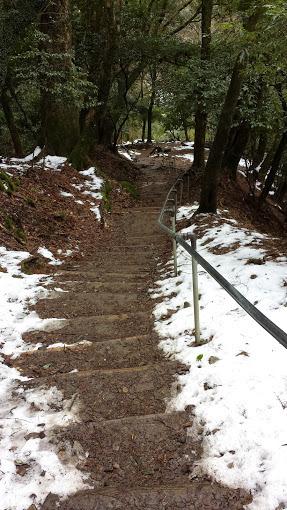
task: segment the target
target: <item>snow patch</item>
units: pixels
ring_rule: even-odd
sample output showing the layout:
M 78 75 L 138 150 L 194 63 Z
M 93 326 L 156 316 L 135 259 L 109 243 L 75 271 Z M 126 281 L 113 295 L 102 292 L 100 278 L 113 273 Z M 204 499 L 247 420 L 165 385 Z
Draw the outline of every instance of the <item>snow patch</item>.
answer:
M 3 355 L 15 357 L 24 352 L 37 349 L 40 345 L 29 345 L 23 341 L 22 336 L 24 332 L 33 330 L 55 328 L 62 320 L 53 319 L 41 320 L 35 312 L 29 312 L 28 305 L 36 302 L 36 300 L 49 294 L 43 284 L 50 280 L 44 275 L 27 275 L 22 273 L 19 264 L 31 254 L 24 252 L 8 251 L 5 247 L 0 247 L 0 305 L 1 309 L 0 324 L 0 397 L 1 401 L 0 420 L 0 510 L 23 510 L 34 504 L 41 505 L 50 492 L 64 497 L 86 487 L 85 476 L 75 467 L 81 457 L 85 458 L 85 452 L 69 452 L 69 457 L 63 462 L 57 447 L 53 442 L 53 430 L 57 427 L 64 427 L 77 420 L 78 406 L 74 396 L 71 400 L 64 400 L 62 393 L 56 388 L 23 389 L 21 382 L 26 380 L 17 370 L 5 364 Z
M 201 329 L 202 338 L 209 341 L 205 345 L 194 347 L 193 329 L 194 325 L 192 298 L 192 273 L 190 256 L 179 246 L 178 255 L 179 277 L 170 277 L 171 262 L 166 266 L 165 273 L 157 283 L 152 296 L 162 300 L 154 307 L 155 329 L 162 338 L 161 347 L 168 354 L 190 366 L 190 372 L 179 377 L 183 390 L 169 403 L 169 409 L 183 410 L 187 405 L 195 405 L 196 421 L 204 425 L 202 469 L 217 480 L 232 487 L 241 487 L 252 492 L 253 501 L 247 508 L 251 510 L 274 510 L 280 507 L 287 508 L 287 476 L 285 467 L 287 463 L 287 351 L 250 318 L 212 278 L 199 266 Z M 220 211 L 220 221 L 209 227 L 206 221 L 204 232 L 198 242 L 198 250 L 217 270 L 266 315 L 282 329 L 287 329 L 286 309 L 287 305 L 287 260 L 284 256 L 274 260 L 267 260 L 263 243 L 268 237 L 240 226 L 224 211 Z M 178 218 L 191 217 L 197 205 L 190 208 L 180 208 Z M 181 232 L 192 233 L 195 227 L 191 226 Z M 205 224 L 203 214 L 201 228 Z
M 38 163 L 39 166 L 44 165 L 44 167 L 50 169 L 54 171 L 60 172 L 64 164 L 68 162 L 66 157 L 52 156 L 48 155 L 44 157 L 46 158 L 41 159 Z
M 51 251 L 44 247 L 39 247 L 37 251 L 41 256 L 50 260 L 49 265 L 53 265 L 58 266 L 56 265 L 61 265 L 63 262 L 58 259 L 55 258 Z
M 88 179 L 86 179 L 85 185 L 72 185 L 84 194 L 90 196 L 98 202 L 98 203 L 91 202 L 92 207 L 90 209 L 96 216 L 99 221 L 101 220 L 101 215 L 100 211 L 99 204 L 103 197 L 101 190 L 104 183 L 104 180 L 96 175 L 96 168 L 92 167 L 79 173 Z

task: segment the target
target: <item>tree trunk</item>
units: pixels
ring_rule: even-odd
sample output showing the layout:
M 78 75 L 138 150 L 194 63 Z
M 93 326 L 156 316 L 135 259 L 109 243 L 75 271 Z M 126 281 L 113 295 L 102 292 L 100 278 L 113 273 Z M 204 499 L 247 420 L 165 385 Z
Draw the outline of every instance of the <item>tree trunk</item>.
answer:
M 152 143 L 152 131 L 153 111 L 156 94 L 156 70 L 154 66 L 151 71 L 151 93 L 149 106 L 147 114 L 147 143 Z
M 215 213 L 217 209 L 218 182 L 223 160 L 224 152 L 229 135 L 234 114 L 236 108 L 244 77 L 244 72 L 247 65 L 247 56 L 245 50 L 239 54 L 236 61 L 228 90 L 220 117 L 214 141 L 210 151 L 204 174 L 199 207 L 198 212 L 210 213 Z
M 145 140 L 146 126 L 146 119 L 145 117 L 142 121 L 142 142 L 146 141 Z
M 119 30 L 118 16 L 121 8 L 121 0 L 97 0 L 94 2 L 86 2 L 84 13 L 88 36 L 97 38 L 99 42 L 99 47 L 95 47 L 94 51 L 90 52 L 89 71 L 89 79 L 95 86 L 97 90 L 97 106 L 90 109 L 85 113 L 81 127 L 81 136 L 70 156 L 70 160 L 74 166 L 80 170 L 93 162 L 97 146 L 101 146 L 106 149 L 113 150 L 116 136 L 116 126 L 109 109 L 109 100 L 114 76 L 115 54 L 117 50 Z
M 79 138 L 79 112 L 77 107 L 73 100 L 57 93 L 57 87 L 61 84 L 53 77 L 47 78 L 46 82 L 42 88 L 41 109 L 42 125 L 42 141 L 45 145 L 48 152 L 52 154 L 68 156 Z M 41 14 L 41 30 L 48 37 L 43 45 L 43 51 L 48 54 L 51 70 L 51 75 L 65 72 L 65 82 L 73 79 L 71 51 L 72 44 L 71 39 L 71 28 L 69 20 L 70 16 L 70 5 L 69 0 L 51 0 L 45 11 Z
M 0 99 L 1 104 L 5 118 L 10 134 L 14 149 L 15 156 L 19 158 L 23 157 L 23 152 L 22 145 L 19 133 L 17 126 L 15 122 L 13 111 L 10 105 L 10 100 L 6 89 L 4 88 L 2 91 Z
M 95 140 L 97 144 L 111 148 L 113 144 L 113 139 L 114 125 L 109 110 L 109 101 L 113 77 L 115 54 L 117 47 L 118 36 L 117 15 L 117 7 L 114 2 L 107 0 L 99 0 L 96 9 L 96 20 L 95 27 L 102 44 L 101 53 L 101 61 L 97 69 L 93 70 L 96 80 L 98 91 L 96 113 L 96 127 Z
M 205 147 L 207 123 L 207 114 L 204 102 L 204 91 L 205 79 L 203 79 L 203 83 L 200 90 L 198 90 L 197 97 L 197 104 L 195 116 L 195 129 L 194 152 L 194 157 L 193 168 L 198 169 L 203 169 L 205 162 Z M 211 26 L 213 6 L 213 0 L 202 0 L 202 5 L 201 9 L 202 13 L 201 30 L 201 59 L 203 72 L 205 69 L 205 65 L 210 59 L 211 30 Z
M 279 169 L 283 154 L 287 145 L 287 130 L 285 130 L 282 135 L 278 146 L 273 159 L 271 167 L 267 176 L 265 182 L 262 192 L 260 196 L 260 200 L 261 202 L 265 200 L 270 192 L 275 179 L 277 173 Z
M 217 209 L 217 201 L 219 177 L 223 161 L 224 153 L 229 136 L 232 123 L 244 78 L 244 73 L 246 69 L 248 60 L 248 54 L 247 50 L 242 50 L 238 57 L 233 72 L 230 84 L 221 113 L 215 137 L 206 166 L 202 185 L 200 201 L 198 212 L 215 213 Z M 244 20 L 243 25 L 247 32 L 254 32 L 265 8 L 263 4 L 262 0 L 240 0 L 240 6 Z M 244 17 L 244 13 L 250 13 Z
M 225 152 L 222 165 L 222 169 L 227 172 L 230 177 L 234 180 L 236 180 L 237 171 L 240 160 L 243 154 L 249 140 L 250 134 L 250 126 L 248 122 L 244 121 L 236 128 L 233 134 L 232 141 L 226 149 Z

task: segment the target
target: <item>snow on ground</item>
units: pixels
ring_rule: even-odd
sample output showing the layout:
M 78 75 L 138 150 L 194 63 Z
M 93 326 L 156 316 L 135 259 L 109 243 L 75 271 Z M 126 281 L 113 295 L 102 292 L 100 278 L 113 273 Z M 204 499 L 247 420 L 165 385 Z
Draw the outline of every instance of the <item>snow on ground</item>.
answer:
M 65 197 L 63 198 L 68 198 L 73 197 L 75 196 L 71 193 L 63 191 L 60 191 L 60 196 Z
M 194 147 L 194 142 L 183 142 L 185 143 L 181 144 L 176 147 L 174 147 L 174 150 L 179 151 L 187 150 L 189 149 L 193 149 Z
M 179 277 L 172 277 L 171 261 L 161 272 L 161 278 L 156 284 L 153 296 L 160 299 L 154 310 L 155 328 L 162 338 L 161 347 L 168 354 L 191 366 L 188 374 L 180 376 L 182 391 L 169 403 L 169 409 L 183 410 L 187 405 L 194 405 L 199 434 L 203 427 L 203 456 L 200 469 L 231 487 L 241 487 L 252 492 L 254 501 L 248 506 L 248 510 L 271 510 L 287 508 L 287 351 L 248 316 L 214 280 L 199 265 L 199 280 L 202 340 L 209 340 L 205 345 L 194 347 L 191 263 L 189 256 L 178 247 Z M 244 295 L 282 329 L 287 330 L 287 260 L 284 256 L 274 260 L 267 259 L 264 246 L 268 237 L 242 227 L 228 215 L 228 211 L 221 211 L 218 221 L 215 217 L 210 227 L 210 217 L 202 215 L 200 222 L 201 236 L 198 242 L 198 251 Z M 179 218 L 190 217 L 195 208 L 181 208 Z M 193 232 L 194 226 L 183 229 L 183 232 Z
M 40 160 L 37 164 L 41 167 L 43 165 L 45 169 L 49 169 L 57 172 L 61 171 L 61 167 L 66 163 L 67 163 L 67 159 L 66 157 L 52 156 L 48 155 L 44 157 L 46 158 Z
M 104 182 L 102 178 L 96 175 L 96 169 L 92 167 L 78 173 L 85 178 L 84 184 L 73 184 L 73 187 L 82 192 L 82 194 L 93 198 L 90 202 L 91 207 L 90 209 L 96 216 L 100 222 L 101 216 L 99 204 L 103 197 L 101 192 Z M 21 159 L 15 158 L 6 158 L 0 157 L 0 170 L 9 171 L 9 169 L 15 170 L 20 174 L 24 174 L 30 167 L 30 163 L 36 156 L 40 154 L 41 150 L 38 146 L 33 153 Z M 56 172 L 61 172 L 65 164 L 67 164 L 67 157 L 52 156 L 48 155 L 43 159 L 39 160 L 36 164 L 38 167 L 47 169 Z M 67 198 L 73 198 L 72 194 L 64 191 L 60 191 L 60 196 Z M 83 205 L 85 203 L 80 200 L 75 200 L 76 203 Z M 137 153 L 134 151 L 129 151 L 132 152 Z
M 69 400 L 64 400 L 62 393 L 55 387 L 49 388 L 27 389 L 21 384 L 27 380 L 15 369 L 5 363 L 9 357 L 15 358 L 23 353 L 38 349 L 41 345 L 30 345 L 23 341 L 22 336 L 27 331 L 46 329 L 47 331 L 61 327 L 64 319 L 40 319 L 35 312 L 29 311 L 29 307 L 39 299 L 47 296 L 48 292 L 45 285 L 51 282 L 51 278 L 44 275 L 27 275 L 21 272 L 21 262 L 30 256 L 29 252 L 9 251 L 0 245 L 0 397 L 1 401 L 0 420 L 0 510 L 27 510 L 32 504 L 41 505 L 50 492 L 64 497 L 86 487 L 87 476 L 76 468 L 86 456 L 86 452 L 82 451 L 79 445 L 56 445 L 53 441 L 53 431 L 58 427 L 64 427 L 78 419 L 79 405 L 75 395 Z M 102 196 L 100 190 L 104 181 L 96 176 L 94 167 L 80 173 L 86 180 L 81 184 L 77 185 L 94 212 L 100 219 L 99 206 Z M 20 174 L 25 173 L 33 156 L 29 156 L 20 160 L 0 159 L 0 169 L 15 168 Z M 67 158 L 48 156 L 45 159 L 45 167 L 53 171 L 60 171 Z M 58 265 L 62 263 L 44 246 L 40 246 L 37 252 L 49 260 L 49 264 Z M 72 250 L 56 251 L 64 257 L 72 256 Z M 61 192 L 62 196 L 68 197 L 69 193 Z M 66 449 L 67 455 L 62 455 Z M 37 148 L 34 153 L 39 153 Z M 40 161 L 38 165 L 44 164 Z
M 93 199 L 90 203 L 91 207 L 90 209 L 96 216 L 99 221 L 101 220 L 101 216 L 99 204 L 103 197 L 101 190 L 105 181 L 100 177 L 96 175 L 96 168 L 92 167 L 88 169 L 80 172 L 79 173 L 86 178 L 86 183 L 78 185 L 74 184 L 73 186 L 77 189 L 82 192 L 83 195 L 89 196 Z M 76 202 L 81 204 L 84 202 L 78 201 Z
M 50 261 L 49 264 L 52 265 L 60 265 L 64 262 L 57 259 L 55 258 L 51 251 L 44 247 L 39 247 L 37 251 L 42 257 L 46 258 Z
M 11 162 L 19 164 L 26 163 L 31 161 L 35 158 L 40 154 L 42 149 L 38 146 L 37 146 L 32 153 L 23 158 L 11 158 Z
M 118 148 L 118 153 L 122 156 L 131 161 L 135 160 L 137 156 L 141 154 L 140 152 L 131 149 L 127 149 L 124 147 L 120 148 Z
M 182 154 L 180 155 L 176 155 L 177 158 L 186 159 L 191 162 L 193 162 L 194 158 L 194 155 L 192 154 Z
M 41 504 L 51 491 L 63 497 L 85 487 L 85 480 L 82 474 L 75 466 L 79 458 L 84 457 L 84 452 L 72 452 L 68 461 L 62 462 L 56 447 L 51 441 L 55 427 L 64 427 L 77 419 L 77 405 L 72 401 L 65 401 L 60 391 L 56 388 L 25 389 L 19 383 L 25 380 L 18 371 L 5 364 L 3 355 L 15 357 L 22 353 L 40 347 L 26 344 L 22 339 L 23 332 L 36 329 L 44 329 L 56 324 L 55 319 L 41 320 L 36 313 L 28 311 L 28 306 L 48 293 L 43 285 L 49 279 L 43 275 L 27 275 L 22 273 L 19 264 L 30 255 L 26 252 L 9 251 L 0 246 L 0 305 L 1 309 L 0 322 L 0 397 L 1 401 L 0 420 L 0 510 L 26 510 L 32 503 Z

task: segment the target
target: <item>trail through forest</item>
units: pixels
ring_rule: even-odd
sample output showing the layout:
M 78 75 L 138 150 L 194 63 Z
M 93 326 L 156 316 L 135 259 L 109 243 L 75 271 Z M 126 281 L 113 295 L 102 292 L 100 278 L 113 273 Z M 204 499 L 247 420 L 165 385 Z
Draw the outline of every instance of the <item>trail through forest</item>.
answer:
M 72 264 L 64 271 L 59 272 L 53 286 L 65 290 L 37 303 L 36 310 L 42 318 L 66 318 L 61 329 L 28 333 L 25 339 L 35 343 L 41 342 L 45 348 L 25 354 L 15 360 L 15 367 L 21 368 L 23 375 L 34 378 L 25 383 L 26 388 L 55 387 L 62 391 L 71 411 L 73 405 L 79 409 L 77 421 L 55 431 L 51 440 L 63 463 L 73 461 L 85 478 L 85 488 L 58 504 L 61 510 L 156 509 L 242 509 L 251 497 L 243 491 L 230 489 L 213 482 L 205 477 L 193 476 L 194 469 L 201 456 L 201 443 L 193 430 L 192 409 L 181 412 L 166 413 L 167 402 L 177 390 L 176 375 L 185 372 L 185 367 L 165 357 L 158 348 L 158 338 L 154 330 L 152 311 L 155 302 L 150 299 L 150 290 L 162 262 L 170 252 L 168 241 L 158 230 L 157 221 L 159 210 L 174 176 L 154 158 L 148 167 L 143 168 L 139 183 L 140 199 L 130 210 L 119 209 L 113 212 L 113 234 L 108 242 L 103 241 L 92 254 L 78 265 Z M 42 506 L 42 510 L 51 510 L 55 508 L 59 498 L 51 493 Z

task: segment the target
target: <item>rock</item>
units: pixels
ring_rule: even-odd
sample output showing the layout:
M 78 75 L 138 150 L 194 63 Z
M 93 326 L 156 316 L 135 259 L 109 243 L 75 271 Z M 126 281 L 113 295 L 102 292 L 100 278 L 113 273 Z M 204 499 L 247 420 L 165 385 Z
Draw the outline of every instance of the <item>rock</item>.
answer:
M 210 365 L 211 364 L 214 364 L 221 359 L 215 356 L 211 356 L 208 361 Z

